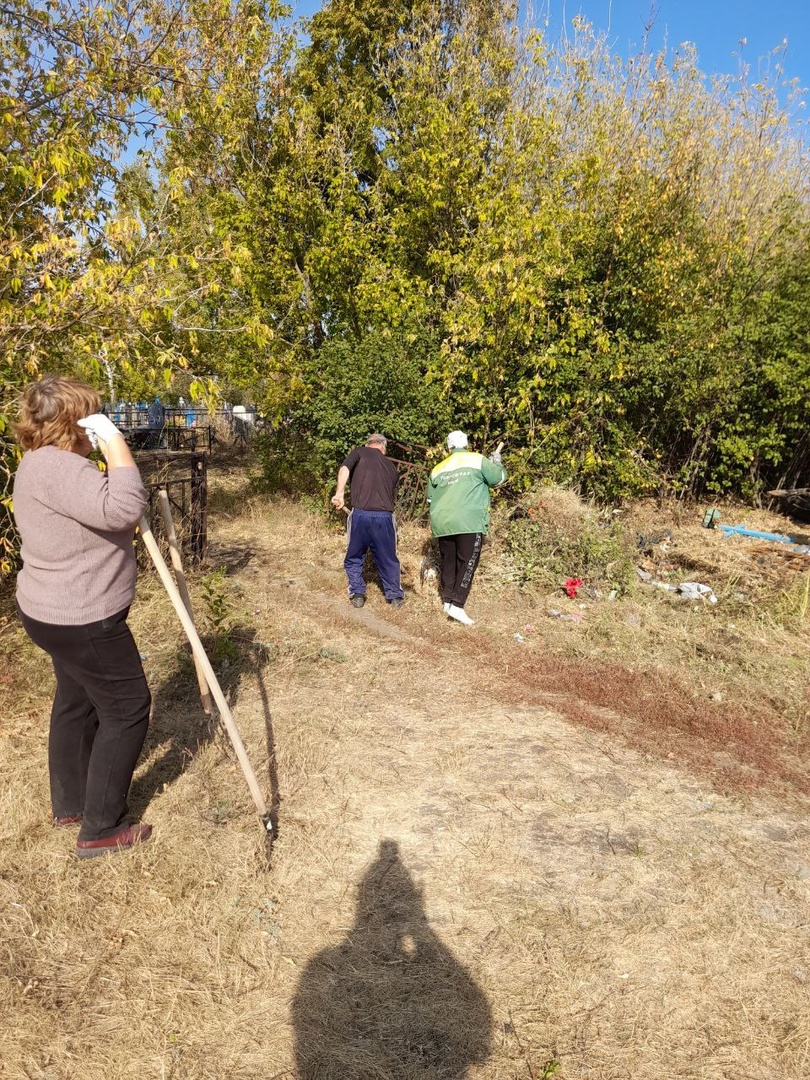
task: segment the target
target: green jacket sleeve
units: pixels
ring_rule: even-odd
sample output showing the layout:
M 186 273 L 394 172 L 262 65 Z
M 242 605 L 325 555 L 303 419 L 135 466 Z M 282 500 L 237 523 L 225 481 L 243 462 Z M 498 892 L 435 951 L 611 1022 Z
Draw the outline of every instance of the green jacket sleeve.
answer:
M 496 487 L 503 483 L 507 478 L 507 473 L 503 465 L 495 463 L 486 457 L 483 457 L 481 467 L 484 478 L 490 487 Z

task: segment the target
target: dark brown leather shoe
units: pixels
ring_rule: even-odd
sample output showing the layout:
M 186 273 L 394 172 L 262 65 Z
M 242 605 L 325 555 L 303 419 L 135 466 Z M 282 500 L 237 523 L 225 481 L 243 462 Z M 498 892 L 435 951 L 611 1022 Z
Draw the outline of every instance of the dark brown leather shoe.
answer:
M 78 813 L 80 814 L 53 818 L 53 825 L 56 827 L 67 827 L 81 823 L 83 819 L 83 813 Z
M 143 823 L 128 826 L 117 834 L 97 840 L 78 840 L 76 846 L 76 855 L 80 858 L 89 858 L 127 850 L 138 844 L 146 842 L 152 834 L 152 826 Z

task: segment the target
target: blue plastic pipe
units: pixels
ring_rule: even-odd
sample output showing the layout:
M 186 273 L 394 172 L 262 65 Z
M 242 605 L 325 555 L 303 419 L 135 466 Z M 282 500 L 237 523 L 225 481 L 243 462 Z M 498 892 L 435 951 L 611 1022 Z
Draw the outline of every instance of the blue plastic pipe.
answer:
M 805 553 L 810 553 L 810 546 L 806 545 L 799 545 L 795 539 L 785 535 L 761 531 L 747 529 L 741 526 L 734 526 L 719 524 L 714 527 L 728 535 L 739 535 L 788 544 L 794 547 L 797 551 Z

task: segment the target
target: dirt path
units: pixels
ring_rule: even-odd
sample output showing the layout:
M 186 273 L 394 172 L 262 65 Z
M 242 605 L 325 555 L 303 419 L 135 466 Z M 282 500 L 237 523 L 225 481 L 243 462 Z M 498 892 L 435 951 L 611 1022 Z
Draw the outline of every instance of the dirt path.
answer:
M 225 582 L 237 618 L 240 659 L 221 666 L 236 718 L 264 786 L 277 797 L 278 832 L 268 873 L 251 802 L 221 736 L 204 742 L 190 679 L 160 682 L 158 671 L 173 648 L 164 597 L 147 589 L 139 599 L 141 618 L 161 630 L 139 635 L 156 692 L 154 734 L 134 792 L 155 827 L 155 841 L 130 859 L 76 868 L 63 838 L 41 823 L 43 748 L 16 739 L 4 756 L 10 779 L 0 873 L 9 955 L 8 1037 L 0 1042 L 0 1077 L 207 1080 L 410 1080 L 562 1078 L 566 1080 L 800 1080 L 810 1074 L 810 801 L 800 794 L 725 795 L 682 757 L 644 751 L 641 690 L 659 702 L 666 685 L 635 687 L 630 721 L 616 698 L 612 712 L 591 690 L 585 724 L 572 722 L 570 673 L 537 632 L 521 644 L 512 632 L 532 617 L 520 598 L 480 588 L 469 607 L 479 622 L 472 631 L 446 623 L 435 596 L 418 588 L 418 537 L 404 538 L 408 605 L 394 612 L 373 588 L 362 611 L 345 602 L 341 539 L 299 508 L 255 503 L 246 514 L 212 522 L 214 560 L 234 568 Z M 623 721 L 627 738 L 589 723 L 599 711 Z
M 437 1042 L 431 971 L 393 942 L 380 965 L 410 966 L 399 989 L 386 984 L 382 1003 L 374 986 L 380 975 L 366 954 L 362 980 L 335 962 L 335 938 L 351 952 L 374 918 L 365 908 L 355 923 L 356 885 L 396 848 L 396 866 L 420 890 L 399 937 L 406 937 L 423 918 L 474 981 L 486 1007 L 472 1005 L 479 1034 L 469 1042 L 469 1076 L 550 1076 L 558 1059 L 569 1077 L 797 1077 L 810 1073 L 809 832 L 805 806 L 721 797 L 705 782 L 537 707 L 531 655 L 518 643 L 504 650 L 504 616 L 494 595 L 477 598 L 478 628 L 468 632 L 443 620 L 433 593 L 414 591 L 407 609 L 394 613 L 371 588 L 367 607 L 357 612 L 344 601 L 339 545 L 312 535 L 309 559 L 294 558 L 275 532 L 265 533 L 253 577 L 263 579 L 258 610 L 296 637 L 312 638 L 321 661 L 271 703 L 281 772 L 295 765 L 285 742 L 308 731 L 316 758 L 284 798 L 275 864 L 289 872 L 288 855 L 306 842 L 311 858 L 294 873 L 307 902 L 286 930 L 297 964 L 312 964 L 313 944 L 326 942 L 332 951 L 315 973 L 337 990 L 338 1006 L 314 993 L 317 1008 L 297 1027 L 306 1033 L 309 1076 L 465 1076 L 463 1061 L 434 1060 L 433 1071 L 420 1072 L 420 1047 Z M 386 1047 L 388 1032 L 398 1047 L 399 1071 L 367 1045 L 373 1034 Z M 480 1026 L 487 1016 L 491 1058 L 484 1064 Z M 366 1071 L 352 1072 L 348 1064 L 363 1051 Z M 361 999 L 347 1011 L 345 994 Z M 293 571 L 300 577 L 292 587 L 284 577 Z

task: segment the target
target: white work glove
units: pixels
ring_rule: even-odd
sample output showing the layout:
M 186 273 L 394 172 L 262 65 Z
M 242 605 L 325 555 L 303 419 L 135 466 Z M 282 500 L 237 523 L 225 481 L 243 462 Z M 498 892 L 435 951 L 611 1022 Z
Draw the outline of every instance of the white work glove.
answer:
M 93 414 L 77 421 L 78 425 L 84 429 L 94 449 L 100 445 L 103 453 L 107 444 L 116 436 L 122 436 L 120 432 L 105 414 Z
M 490 455 L 490 459 L 493 463 L 498 464 L 502 464 L 501 453 L 496 450 Z

